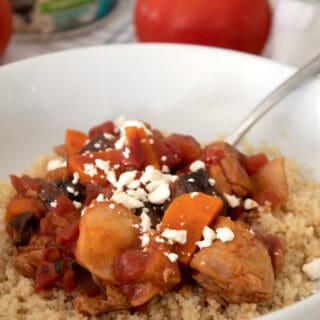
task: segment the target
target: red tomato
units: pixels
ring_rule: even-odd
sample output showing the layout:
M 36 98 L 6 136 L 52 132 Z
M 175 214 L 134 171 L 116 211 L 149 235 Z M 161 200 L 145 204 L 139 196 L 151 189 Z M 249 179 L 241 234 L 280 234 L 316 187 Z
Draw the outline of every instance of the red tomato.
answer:
M 137 0 L 135 10 L 135 23 L 137 38 L 141 41 L 146 42 L 150 41 L 159 42 L 173 42 L 209 45 L 238 50 L 257 54 L 260 53 L 267 39 L 271 22 L 271 9 L 268 0 Z
M 0 0 L 0 56 L 1 56 L 7 46 L 8 42 L 9 42 L 12 31 L 12 15 L 11 10 L 9 4 L 7 0 Z
M 242 164 L 249 175 L 252 175 L 258 172 L 260 168 L 262 168 L 268 161 L 268 159 L 266 155 L 262 153 L 254 155 L 251 156 L 241 155 L 240 159 Z

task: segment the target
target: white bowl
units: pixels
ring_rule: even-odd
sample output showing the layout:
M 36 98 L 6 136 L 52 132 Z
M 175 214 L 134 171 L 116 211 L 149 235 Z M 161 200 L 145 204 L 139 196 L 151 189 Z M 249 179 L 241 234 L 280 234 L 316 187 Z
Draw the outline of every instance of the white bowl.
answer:
M 129 119 L 139 119 L 148 121 L 155 127 L 172 131 L 189 133 L 203 141 L 209 141 L 218 135 L 227 133 L 269 92 L 295 71 L 294 69 L 254 56 L 226 50 L 203 47 L 175 45 L 117 45 L 68 51 L 34 58 L 6 66 L 0 68 L 0 177 L 5 178 L 11 173 L 19 173 L 22 169 L 31 166 L 31 161 L 37 154 L 49 152 L 53 146 L 63 142 L 65 128 L 86 129 L 105 120 L 124 115 Z M 285 99 L 250 131 L 247 138 L 250 142 L 259 143 L 277 144 L 285 156 L 296 159 L 303 168 L 314 167 L 316 178 L 320 176 L 320 80 L 312 80 L 307 82 L 299 89 Z M 320 291 L 312 296 L 296 304 L 260 318 L 264 320 L 289 319 L 319 319 L 318 308 L 320 301 Z

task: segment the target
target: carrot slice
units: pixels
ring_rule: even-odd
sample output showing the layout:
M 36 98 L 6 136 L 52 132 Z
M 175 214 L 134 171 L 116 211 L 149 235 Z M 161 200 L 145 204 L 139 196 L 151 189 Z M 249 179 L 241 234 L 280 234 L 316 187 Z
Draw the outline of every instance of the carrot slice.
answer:
M 193 194 L 187 193 L 175 198 L 165 212 L 161 225 L 161 231 L 165 230 L 166 228 L 178 230 L 187 230 L 187 240 L 185 244 L 176 243 L 174 246 L 174 251 L 178 254 L 180 262 L 187 265 L 196 249 L 196 242 L 202 239 L 203 227 L 210 225 L 218 216 L 223 206 L 223 201 L 219 198 L 199 192 Z
M 78 153 L 83 147 L 84 146 L 87 139 L 88 138 L 86 134 L 80 131 L 75 130 L 71 129 L 67 129 L 66 131 L 65 138 L 66 150 L 68 155 L 70 155 Z

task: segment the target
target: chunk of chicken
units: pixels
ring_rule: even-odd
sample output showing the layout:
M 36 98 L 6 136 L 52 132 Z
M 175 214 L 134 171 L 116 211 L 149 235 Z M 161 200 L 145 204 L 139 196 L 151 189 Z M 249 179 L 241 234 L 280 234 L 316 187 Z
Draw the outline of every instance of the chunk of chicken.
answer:
M 254 185 L 254 196 L 258 201 L 262 192 L 270 192 L 274 193 L 278 200 L 271 204 L 276 204 L 286 200 L 288 197 L 288 188 L 285 169 L 285 159 L 281 157 L 282 158 L 277 158 L 265 164 L 256 174 L 251 177 Z
M 52 238 L 45 236 L 36 236 L 36 235 L 31 238 L 30 242 L 27 246 L 23 246 L 19 247 L 18 253 L 13 257 L 11 262 L 14 268 L 20 273 L 25 276 L 31 278 L 35 276 L 36 268 L 42 258 L 43 253 L 43 249 L 47 247 L 52 242 Z
M 128 309 L 130 306 L 127 300 L 123 294 L 121 294 L 119 290 L 115 287 L 111 286 L 107 286 L 106 295 L 101 294 L 101 295 L 90 297 L 86 295 L 79 295 L 73 299 L 73 304 L 76 310 L 82 314 L 91 315 L 95 315 L 103 313 L 108 312 L 124 309 Z
M 286 248 L 286 244 L 284 239 L 281 238 L 274 235 L 267 235 L 257 234 L 256 237 L 265 245 L 271 259 L 273 268 L 275 275 L 276 275 L 283 269 L 284 265 L 284 256 Z
M 212 164 L 214 165 L 210 165 L 208 171 L 209 175 L 215 180 L 215 186 L 214 184 L 215 189 L 220 195 L 225 193 L 230 194 L 232 193 L 232 188 L 230 184 L 228 182 L 223 172 L 221 167 L 217 164 Z
M 213 167 L 209 170 L 209 174 L 218 181 L 218 188 L 220 185 L 222 193 L 224 192 L 231 193 L 229 189 L 230 187 L 234 193 L 239 196 L 244 196 L 251 192 L 253 188 L 252 182 L 245 169 L 242 167 L 239 154 L 235 148 L 227 143 L 219 141 L 210 145 L 210 146 L 223 151 L 223 155 L 220 160 L 219 164 L 221 171 L 217 168 L 217 164 L 213 165 Z M 224 180 L 223 175 L 225 178 Z
M 274 275 L 271 260 L 267 250 L 263 244 L 251 233 L 249 227 L 245 224 L 241 222 L 236 222 L 224 217 L 219 217 L 214 226 L 214 229 L 226 227 L 231 229 L 235 236 L 233 240 L 227 242 L 223 242 L 219 240 L 214 241 L 210 247 L 204 248 L 194 255 L 190 265 L 194 270 L 194 279 L 202 286 L 222 300 L 231 303 L 254 302 L 269 301 L 272 297 L 274 286 Z
M 139 283 L 122 286 L 124 287 L 122 289 L 130 301 L 131 306 L 135 307 L 140 306 L 152 299 L 155 296 L 160 292 L 161 288 L 157 285 L 154 284 L 150 282 L 142 282 L 144 283 Z
M 252 191 L 253 186 L 249 176 L 245 170 L 242 166 L 240 162 L 240 158 L 239 154 L 235 148 L 227 143 L 223 143 L 224 156 L 222 158 L 220 162 L 221 167 L 224 173 L 234 192 L 239 196 L 244 196 Z
M 79 235 L 75 255 L 80 265 L 91 272 L 95 275 L 111 284 L 118 284 L 115 272 L 114 263 L 115 258 L 120 252 L 138 241 L 138 230 L 134 227 L 141 221 L 130 210 L 122 205 L 109 202 L 100 202 L 86 208 L 85 212 L 80 221 L 79 228 Z
M 32 250 L 28 252 L 17 254 L 17 255 L 13 257 L 11 262 L 14 268 L 20 273 L 26 277 L 32 278 L 35 274 L 37 266 L 39 263 L 41 259 L 43 254 L 43 250 L 42 249 L 38 249 L 36 250 Z

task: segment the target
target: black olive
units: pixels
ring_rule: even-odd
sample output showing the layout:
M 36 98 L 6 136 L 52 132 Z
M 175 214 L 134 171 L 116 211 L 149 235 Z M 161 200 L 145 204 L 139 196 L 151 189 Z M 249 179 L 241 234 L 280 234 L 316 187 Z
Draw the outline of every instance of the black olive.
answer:
M 85 188 L 82 184 L 78 183 L 77 184 L 73 184 L 71 179 L 64 181 L 64 184 L 62 188 L 64 192 L 68 197 L 71 201 L 77 201 L 81 202 L 84 200 L 85 194 Z
M 55 186 L 51 184 L 45 184 L 41 189 L 39 193 L 39 197 L 45 205 L 47 210 L 49 210 L 51 209 L 51 205 L 50 205 L 60 194 L 64 193 L 62 190 Z
M 48 211 L 51 208 L 50 203 L 54 201 L 60 194 L 64 194 L 72 201 L 77 201 L 82 202 L 85 197 L 85 188 L 81 183 L 73 184 L 72 181 L 72 177 L 67 179 L 59 179 L 51 182 L 43 186 L 39 194 L 40 199 L 43 201 Z
M 115 139 L 106 139 L 103 133 L 94 137 L 84 146 L 80 152 L 81 153 L 92 152 L 103 151 L 109 148 L 113 148 Z
M 15 216 L 10 219 L 10 227 L 11 225 L 13 231 L 13 235 L 12 237 L 15 245 L 27 245 L 30 239 L 33 234 L 33 232 L 37 230 L 39 225 L 39 221 L 36 218 L 33 212 L 24 212 L 20 214 Z
M 210 178 L 206 170 L 202 169 L 183 175 L 179 176 L 178 180 L 170 186 L 171 190 L 171 198 L 172 200 L 177 197 L 185 193 L 200 192 L 210 195 L 215 195 L 223 200 L 223 208 L 220 213 L 220 215 L 227 215 L 227 209 L 226 211 L 227 206 L 224 198 L 219 194 L 215 191 L 214 187 L 209 182 Z
M 145 210 L 146 214 L 150 217 L 151 221 L 151 227 L 155 229 L 157 224 L 159 224 L 160 223 L 164 213 L 164 205 L 155 205 L 148 202 L 144 203 L 144 208 L 137 209 L 135 212 L 136 215 L 139 216 L 142 214 L 143 210 Z
M 215 195 L 215 191 L 213 187 L 209 182 L 210 177 L 204 169 L 198 169 L 200 170 L 183 175 L 179 176 L 178 180 L 171 186 L 172 199 L 180 195 L 187 193 L 198 192 L 202 192 L 211 195 Z

